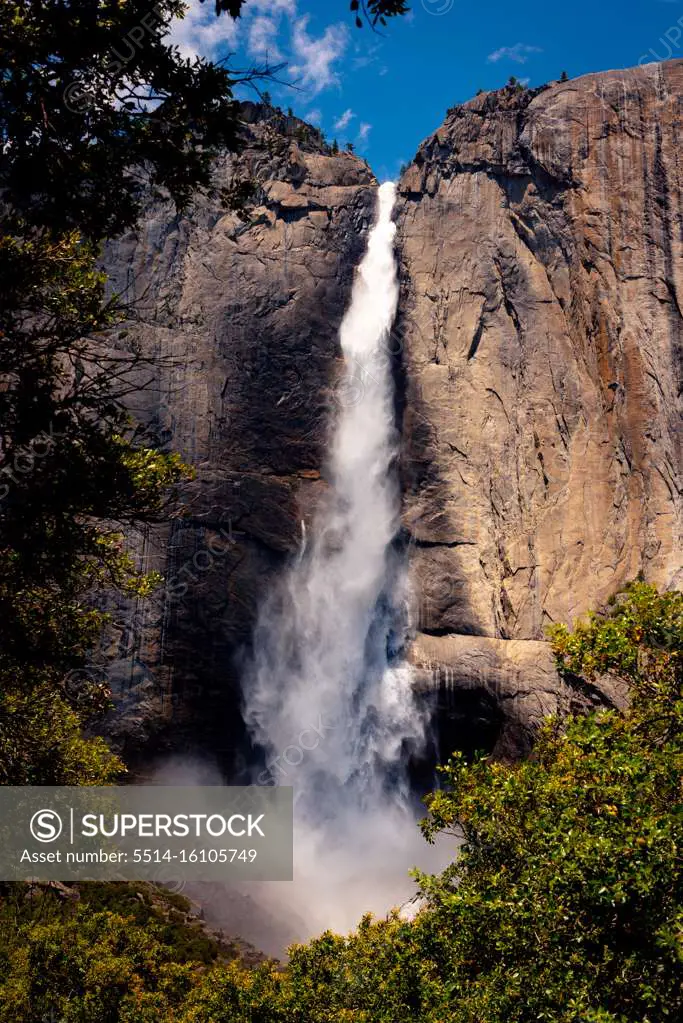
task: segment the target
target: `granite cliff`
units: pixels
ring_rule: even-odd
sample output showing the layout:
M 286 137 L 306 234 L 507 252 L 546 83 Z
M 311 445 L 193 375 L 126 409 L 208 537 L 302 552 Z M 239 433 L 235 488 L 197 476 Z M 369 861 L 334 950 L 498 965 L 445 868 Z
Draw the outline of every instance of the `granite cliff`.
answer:
M 680 154 L 683 104 L 683 60 L 636 69 L 598 74 L 532 91 L 509 89 L 479 97 L 450 111 L 442 127 L 423 144 L 399 185 L 405 200 L 400 215 L 406 386 L 403 418 L 405 523 L 413 539 L 411 567 L 422 600 L 413 660 L 433 676 L 470 688 L 470 699 L 508 720 L 526 725 L 540 714 L 570 705 L 579 695 L 558 685 L 543 639 L 544 627 L 600 605 L 619 587 L 639 573 L 663 587 L 681 581 L 680 402 L 683 289 L 683 171 Z M 516 729 L 502 729 L 498 736 L 503 752 Z
M 640 572 L 663 587 L 680 581 L 680 365 L 683 298 L 682 121 L 683 60 L 525 90 L 504 89 L 450 110 L 442 127 L 423 144 L 399 182 L 398 243 L 402 285 L 399 318 L 392 338 L 403 449 L 404 534 L 416 595 L 413 659 L 418 684 L 441 720 L 443 745 L 485 745 L 503 755 L 524 751 L 541 714 L 619 696 L 607 684 L 589 693 L 559 681 L 543 637 L 545 624 L 571 620 Z M 137 304 L 123 344 L 133 341 L 145 359 L 132 408 L 158 440 L 181 452 L 198 470 L 167 523 L 134 541 L 147 566 L 161 569 L 168 581 L 156 604 L 120 609 L 118 633 L 107 655 L 120 706 L 111 728 L 133 745 L 154 738 L 163 747 L 202 746 L 239 769 L 239 672 L 258 601 L 287 557 L 295 554 L 322 486 L 327 425 L 338 401 L 351 400 L 335 392 L 340 365 L 337 331 L 374 205 L 376 179 L 361 159 L 333 152 L 303 122 L 245 103 L 246 150 L 216 166 L 216 191 L 179 218 L 162 202 L 152 203 L 138 230 L 110 245 L 105 259 L 115 288 Z M 218 193 L 237 194 L 246 181 L 247 211 L 227 211 Z

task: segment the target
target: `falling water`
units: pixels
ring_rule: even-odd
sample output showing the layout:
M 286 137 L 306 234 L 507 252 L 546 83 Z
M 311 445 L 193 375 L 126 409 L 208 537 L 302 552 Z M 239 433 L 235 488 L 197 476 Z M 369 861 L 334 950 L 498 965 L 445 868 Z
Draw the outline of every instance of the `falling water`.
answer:
M 257 779 L 295 787 L 295 906 L 310 934 L 325 927 L 344 928 L 354 925 L 364 910 L 385 911 L 413 893 L 407 873 L 424 846 L 416 826 L 406 775 L 407 757 L 423 743 L 424 721 L 413 700 L 410 668 L 400 660 L 405 631 L 406 579 L 395 543 L 399 522 L 399 494 L 393 467 L 399 442 L 395 425 L 389 337 L 398 302 L 392 215 L 396 186 L 389 182 L 379 188 L 377 218 L 353 284 L 351 301 L 339 331 L 346 373 L 338 394 L 340 411 L 333 426 L 329 464 L 330 492 L 314 523 L 308 547 L 261 610 L 254 637 L 254 658 L 245 681 L 245 717 L 253 738 L 266 753 L 266 768 Z

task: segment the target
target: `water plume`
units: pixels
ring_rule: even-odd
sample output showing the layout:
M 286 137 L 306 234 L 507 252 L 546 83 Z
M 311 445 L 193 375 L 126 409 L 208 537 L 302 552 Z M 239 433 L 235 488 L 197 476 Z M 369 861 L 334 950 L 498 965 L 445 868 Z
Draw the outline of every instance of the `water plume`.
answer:
M 354 280 L 350 304 L 339 330 L 346 371 L 338 391 L 340 409 L 332 426 L 329 462 L 330 490 L 317 515 L 304 553 L 289 569 L 261 609 L 254 634 L 253 659 L 244 677 L 244 717 L 254 740 L 264 752 L 266 765 L 255 781 L 294 786 L 295 810 L 295 885 L 267 885 L 269 905 L 295 906 L 310 935 L 326 928 L 351 929 L 366 909 L 381 913 L 413 894 L 408 869 L 428 850 L 418 831 L 407 775 L 408 757 L 423 744 L 425 723 L 413 697 L 410 668 L 401 660 L 407 625 L 407 579 L 396 541 L 399 525 L 400 496 L 394 469 L 398 448 L 389 339 L 398 301 L 392 212 L 396 195 L 393 182 L 379 187 L 376 220 Z

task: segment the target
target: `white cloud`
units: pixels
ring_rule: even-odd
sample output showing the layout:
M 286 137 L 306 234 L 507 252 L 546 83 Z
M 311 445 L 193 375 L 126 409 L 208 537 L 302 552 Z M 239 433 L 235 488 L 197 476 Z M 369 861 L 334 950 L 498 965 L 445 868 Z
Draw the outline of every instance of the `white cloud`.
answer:
M 260 58 L 267 58 L 276 61 L 281 60 L 281 54 L 277 45 L 278 25 L 273 18 L 263 15 L 257 15 L 251 22 L 249 26 L 248 49 L 250 55 Z
M 287 14 L 294 18 L 296 11 L 296 0 L 249 0 L 248 6 L 244 8 L 244 14 L 248 14 L 256 12 L 272 15 Z
M 318 126 L 321 124 L 323 115 L 319 108 L 314 108 L 306 113 L 304 116 L 304 120 L 314 125 Z
M 283 15 L 296 16 L 296 0 L 250 0 L 241 19 L 235 20 L 225 13 L 217 17 L 212 0 L 202 3 L 197 0 L 186 0 L 188 7 L 185 17 L 172 20 L 169 41 L 179 47 L 182 56 L 192 58 L 199 56 L 215 60 L 225 48 L 235 50 L 241 28 L 248 28 L 247 48 L 252 56 L 265 57 L 266 53 L 275 60 L 280 59 L 276 40 L 279 18 Z
M 370 132 L 372 128 L 372 125 L 366 122 L 362 122 L 359 127 L 357 142 L 360 144 L 366 143 L 368 139 Z
M 307 14 L 294 23 L 292 38 L 293 64 L 289 69 L 293 78 L 298 80 L 302 86 L 309 89 L 315 94 L 328 87 L 339 84 L 339 77 L 333 65 L 343 56 L 348 44 L 348 31 L 345 25 L 340 23 L 328 26 L 321 37 L 315 39 L 307 31 L 309 18 Z
M 169 40 L 180 49 L 182 56 L 192 58 L 199 56 L 213 60 L 235 50 L 238 43 L 256 60 L 276 62 L 289 59 L 288 74 L 308 93 L 309 99 L 324 89 L 341 84 L 337 63 L 345 54 L 350 38 L 347 26 L 342 22 L 328 25 L 318 37 L 309 31 L 309 15 L 298 16 L 297 0 L 249 0 L 240 19 L 236 20 L 223 13 L 217 18 L 213 2 L 201 3 L 197 0 L 187 0 L 188 8 L 185 18 L 172 20 Z M 290 44 L 285 38 L 285 19 L 291 34 Z
M 543 52 L 539 47 L 518 43 L 511 47 L 503 47 L 489 54 L 487 58 L 488 62 L 495 63 L 503 59 L 507 59 L 520 64 L 526 63 L 529 55 Z
M 201 4 L 196 0 L 192 0 L 184 19 L 174 19 L 171 23 L 169 41 L 178 47 L 182 56 L 189 59 L 199 56 L 212 60 L 222 48 L 234 48 L 237 42 L 239 24 L 226 13 L 217 18 L 214 5 L 210 3 Z
M 381 50 L 381 46 L 379 44 L 369 47 L 363 55 L 354 57 L 351 62 L 351 66 L 353 70 L 359 70 L 367 67 L 377 62 L 377 53 Z M 360 47 L 356 46 L 356 52 L 361 52 Z
M 338 131 L 345 131 L 351 120 L 357 115 L 348 107 L 335 122 L 334 120 L 334 129 Z

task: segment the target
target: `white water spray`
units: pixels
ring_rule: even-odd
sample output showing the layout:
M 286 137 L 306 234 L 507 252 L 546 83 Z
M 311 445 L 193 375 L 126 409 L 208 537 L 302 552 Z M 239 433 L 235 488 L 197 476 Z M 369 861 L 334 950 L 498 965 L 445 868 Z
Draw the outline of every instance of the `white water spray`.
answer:
M 285 907 L 294 905 L 310 935 L 325 928 L 346 929 L 355 925 L 363 911 L 383 912 L 414 893 L 407 869 L 424 856 L 425 845 L 417 829 L 406 777 L 408 755 L 423 744 L 424 721 L 413 699 L 410 668 L 400 661 L 405 627 L 405 576 L 394 544 L 398 529 L 399 493 L 392 466 L 399 446 L 395 425 L 389 337 L 398 302 L 392 215 L 396 187 L 389 182 L 379 188 L 377 219 L 353 285 L 350 305 L 341 325 L 340 340 L 347 367 L 340 393 L 341 411 L 334 426 L 330 457 L 331 490 L 314 523 L 306 551 L 263 607 L 254 633 L 254 656 L 245 681 L 245 717 L 253 738 L 266 752 L 267 769 L 258 778 L 295 787 L 295 886 L 273 886 L 270 895 Z

